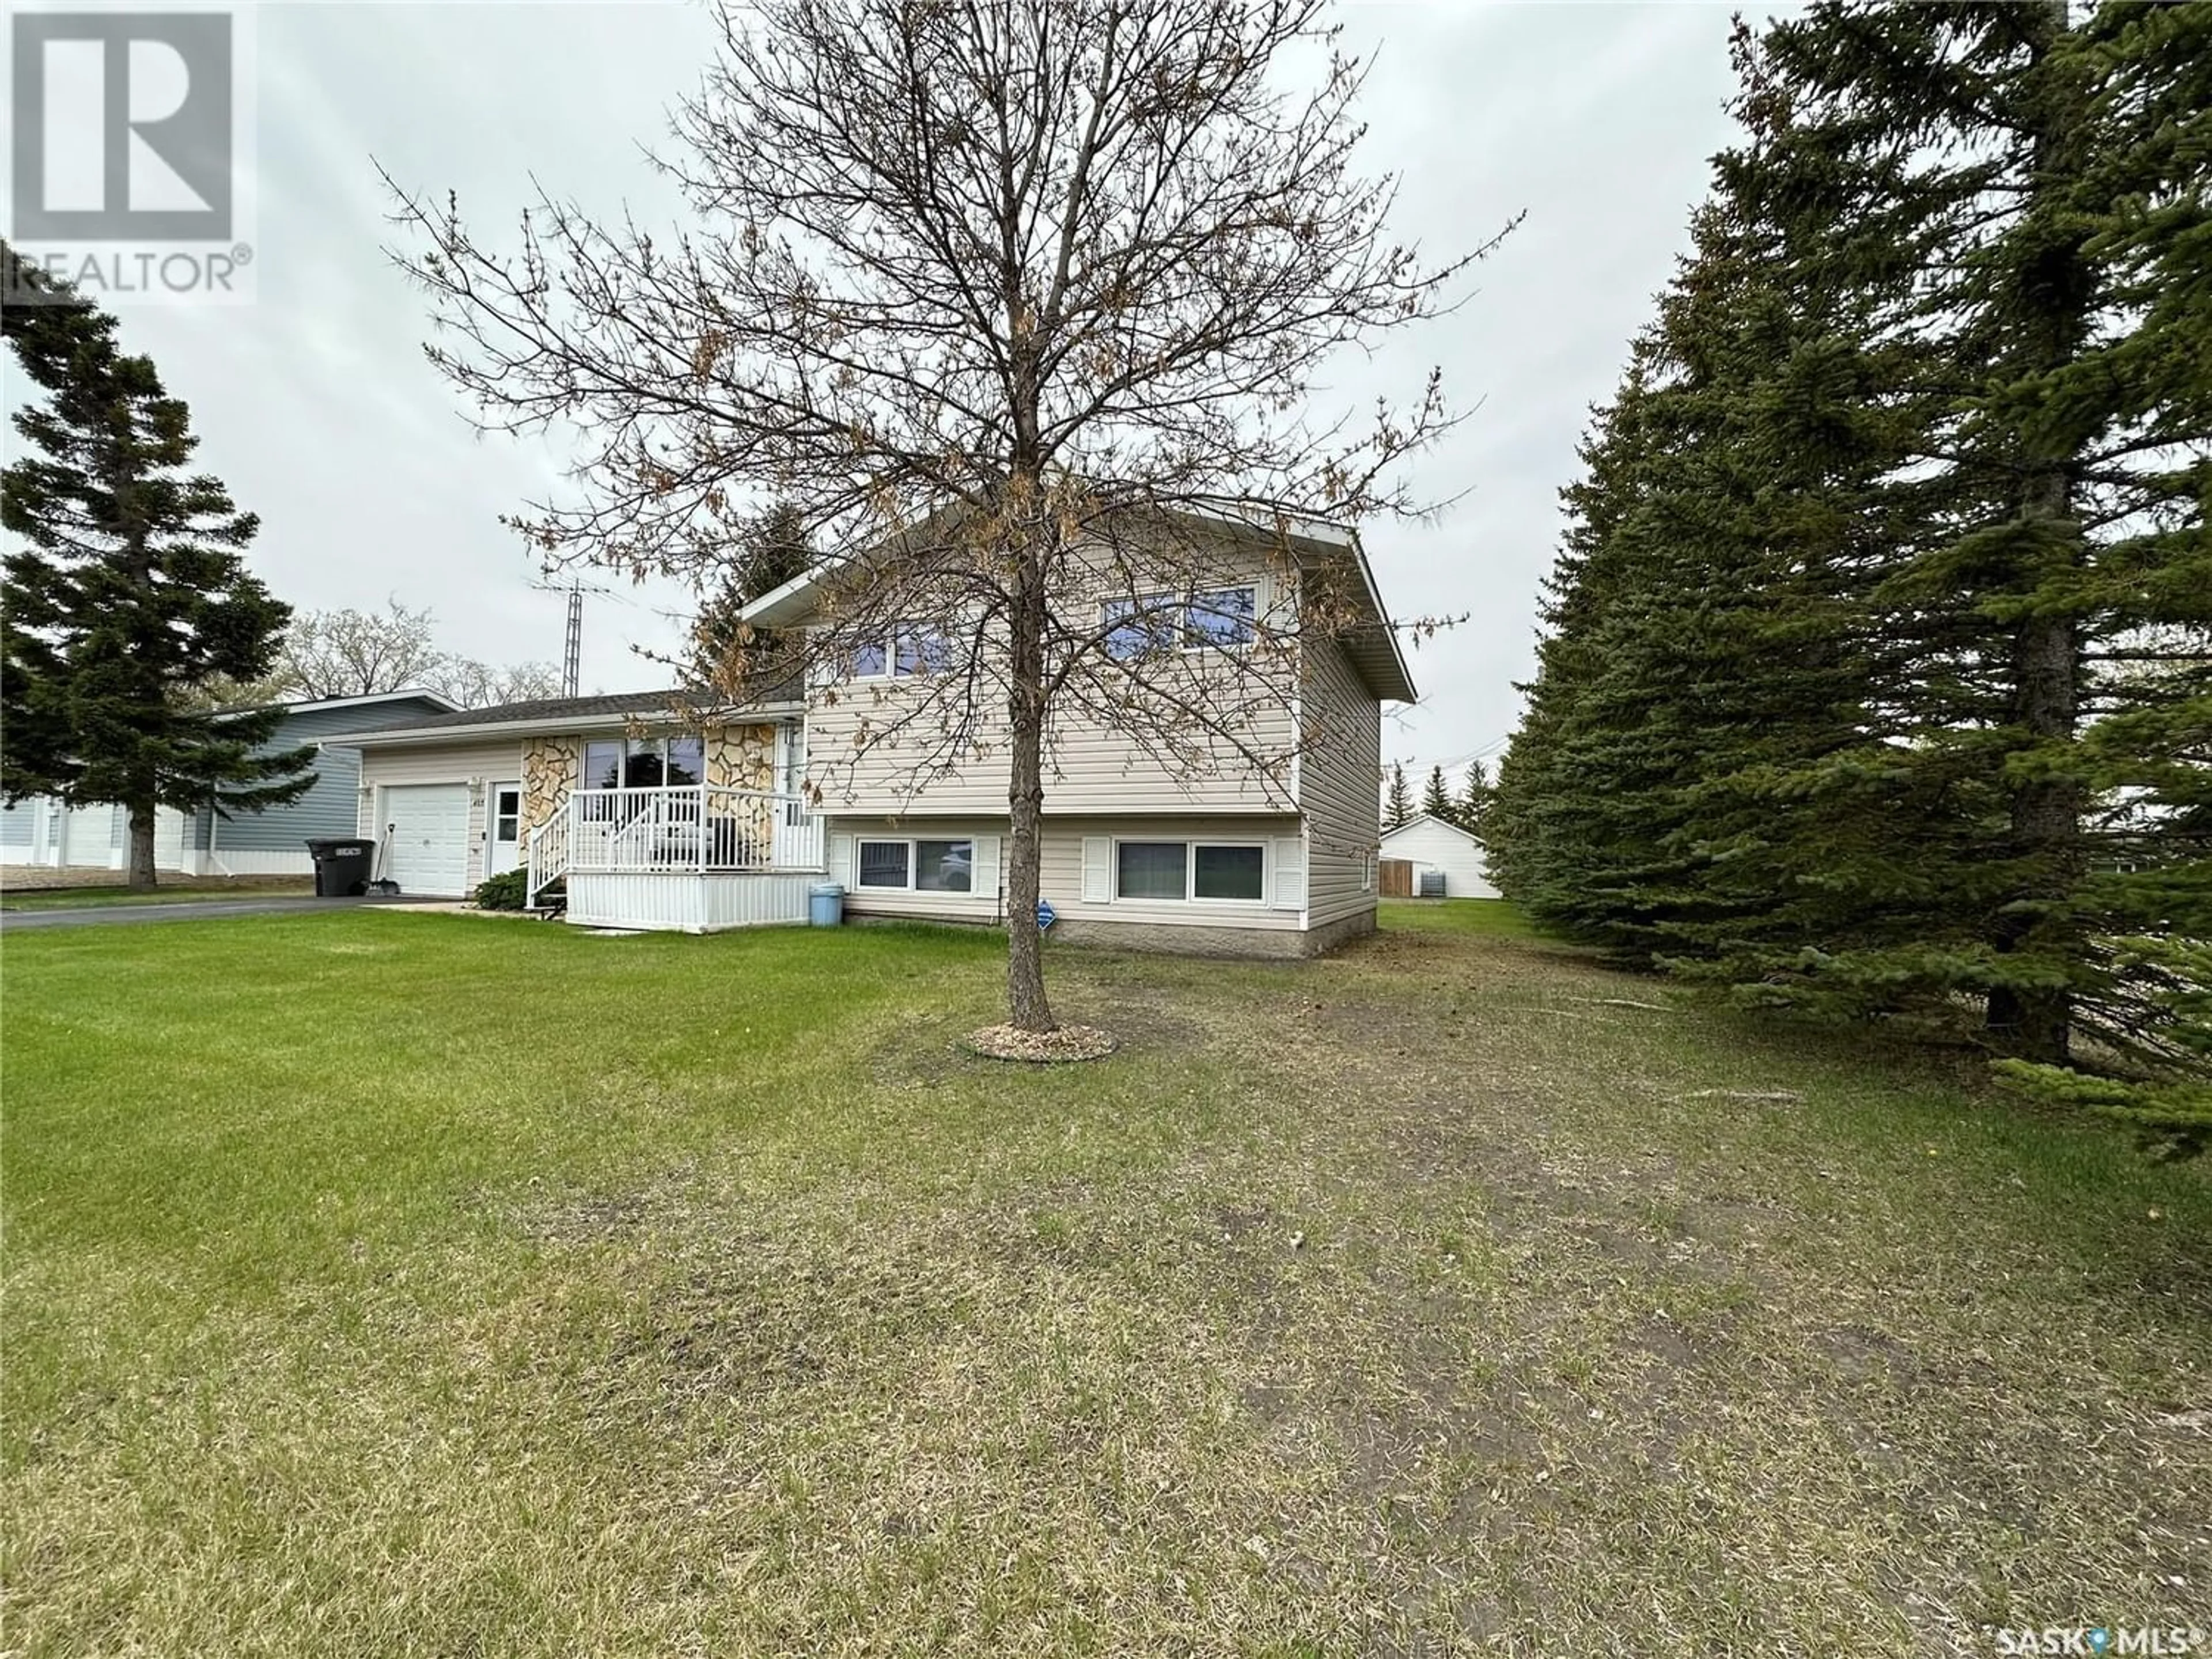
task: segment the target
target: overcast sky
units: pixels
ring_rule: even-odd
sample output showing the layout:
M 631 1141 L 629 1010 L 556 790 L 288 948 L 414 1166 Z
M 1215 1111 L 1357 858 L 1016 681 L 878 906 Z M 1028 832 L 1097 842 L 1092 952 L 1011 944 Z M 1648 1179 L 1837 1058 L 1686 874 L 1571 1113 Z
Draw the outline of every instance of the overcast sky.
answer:
M 708 14 L 687 4 L 270 4 L 258 11 L 258 301 L 249 307 L 124 309 L 124 335 L 191 404 L 205 461 L 264 524 L 252 562 L 278 596 L 301 608 L 377 607 L 389 596 L 434 609 L 444 646 L 496 661 L 559 658 L 563 601 L 531 588 L 534 566 L 496 517 L 553 485 L 557 458 L 538 447 L 473 436 L 422 356 L 423 306 L 379 251 L 391 232 L 375 161 L 411 188 L 454 191 L 480 228 L 514 219 L 536 179 L 599 211 L 632 204 L 649 223 L 671 210 L 637 149 L 664 143 L 666 108 L 694 85 L 713 43 Z M 1536 588 L 1557 538 L 1558 501 L 1589 404 L 1611 392 L 1632 334 L 1678 254 L 1712 153 L 1728 141 L 1726 6 L 1431 3 L 1353 5 L 1345 17 L 1355 41 L 1380 48 L 1366 94 L 1369 167 L 1403 175 L 1396 231 L 1438 254 L 1472 247 L 1523 207 L 1528 222 L 1478 273 L 1476 294 L 1460 313 L 1395 342 L 1378 366 L 1385 382 L 1413 392 L 1432 362 L 1468 420 L 1418 466 L 1416 486 L 1430 499 L 1465 493 L 1435 524 L 1378 524 L 1365 532 L 1387 603 L 1397 615 L 1471 613 L 1413 657 L 1423 702 L 1386 723 L 1385 753 L 1419 769 L 1499 748 L 1518 715 L 1512 683 L 1530 667 Z M 672 645 L 681 591 L 629 590 L 587 600 L 582 677 L 586 690 L 644 690 L 665 682 L 631 647 Z

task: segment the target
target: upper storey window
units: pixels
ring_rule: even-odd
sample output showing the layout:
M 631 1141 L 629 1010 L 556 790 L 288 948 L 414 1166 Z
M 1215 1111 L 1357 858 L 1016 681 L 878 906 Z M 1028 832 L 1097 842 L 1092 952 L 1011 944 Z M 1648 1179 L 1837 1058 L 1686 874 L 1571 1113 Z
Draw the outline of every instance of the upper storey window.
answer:
M 953 656 L 952 642 L 943 629 L 929 624 L 901 625 L 888 630 L 884 638 L 862 640 L 854 647 L 851 658 L 853 678 L 863 679 L 891 677 L 910 677 L 942 672 L 950 665 Z
M 1196 590 L 1182 601 L 1165 592 L 1109 601 L 1103 610 L 1107 654 L 1117 660 L 1129 660 L 1153 652 L 1178 648 L 1188 650 L 1234 648 L 1249 645 L 1255 637 L 1257 591 L 1251 584 Z

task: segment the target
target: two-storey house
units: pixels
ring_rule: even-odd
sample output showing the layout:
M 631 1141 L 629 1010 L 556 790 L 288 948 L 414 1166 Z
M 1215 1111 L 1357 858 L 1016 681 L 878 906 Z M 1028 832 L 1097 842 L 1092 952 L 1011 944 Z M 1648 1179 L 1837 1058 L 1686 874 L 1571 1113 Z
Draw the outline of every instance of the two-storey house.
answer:
M 958 643 L 945 622 L 857 626 L 838 602 L 851 563 L 825 566 L 759 599 L 744 613 L 757 626 L 844 641 L 834 665 L 775 682 L 744 706 L 693 711 L 672 691 L 560 700 L 441 715 L 344 739 L 361 749 L 359 831 L 380 841 L 380 870 L 410 892 L 457 894 L 507 867 L 523 867 L 529 902 L 593 926 L 701 931 L 805 920 L 810 888 L 827 878 L 843 885 L 848 915 L 999 925 L 1006 917 L 1009 759 L 988 623 Z M 1085 584 L 1081 557 L 1057 601 L 1061 642 L 1086 640 L 1097 673 L 1071 678 L 1053 703 L 1044 744 L 1041 897 L 1053 916 L 1049 936 L 1213 953 L 1305 955 L 1372 927 L 1377 896 L 1381 709 L 1415 693 L 1356 535 L 1328 524 L 1300 523 L 1287 535 L 1224 512 L 1195 516 L 1176 558 L 1157 571 L 1116 547 L 1113 582 Z

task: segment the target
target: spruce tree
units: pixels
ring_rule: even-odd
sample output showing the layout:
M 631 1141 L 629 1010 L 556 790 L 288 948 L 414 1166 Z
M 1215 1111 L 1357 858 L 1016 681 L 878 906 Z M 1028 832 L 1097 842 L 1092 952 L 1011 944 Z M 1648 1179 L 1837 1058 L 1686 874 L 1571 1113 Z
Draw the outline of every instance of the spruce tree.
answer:
M 2008 1079 L 2183 1131 L 2203 1123 L 2203 988 L 2212 756 L 2212 575 L 2203 521 L 2212 428 L 2204 171 L 2212 15 L 2196 9 L 2110 7 L 2081 19 L 2050 3 L 2002 9 L 1824 6 L 1738 40 L 1744 142 L 1723 157 L 1687 261 L 1584 451 L 1524 722 L 1501 767 L 1492 864 L 1507 890 L 1547 920 L 1644 959 L 1732 984 L 1745 999 L 1844 1014 L 1950 1018 L 1976 1005 Z M 2068 1069 L 2075 1031 L 2094 1036 L 2101 1076 Z
M 258 528 L 253 515 L 238 513 L 219 480 L 185 472 L 196 446 L 185 403 L 167 395 L 152 362 L 119 349 L 115 319 L 40 274 L 1 244 L 9 301 L 0 324 L 26 380 L 44 397 L 13 417 L 23 447 L 0 477 L 0 525 L 23 544 L 7 552 L 5 611 L 0 617 L 0 714 L 5 721 L 0 786 L 9 799 L 48 792 L 72 803 L 120 803 L 130 820 L 129 884 L 155 885 L 155 809 L 250 811 L 295 799 L 313 783 L 312 748 L 263 753 L 283 714 L 276 708 L 221 715 L 193 702 L 194 690 L 218 678 L 256 682 L 270 670 L 290 611 L 245 570 L 240 556 Z
M 1455 805 L 1454 821 L 1470 834 L 1480 838 L 1487 833 L 1486 825 L 1493 790 L 1483 760 L 1476 759 L 1468 764 L 1462 793 Z
M 1432 769 L 1425 787 L 1421 808 L 1423 812 L 1445 823 L 1455 822 L 1454 805 L 1446 786 L 1441 765 L 1435 765 Z
M 1395 829 L 1403 824 L 1413 816 L 1410 793 L 1401 763 L 1394 763 L 1389 772 L 1382 822 L 1386 829 Z
M 2203 375 L 2203 301 L 2166 292 L 2200 285 L 2203 246 L 2185 246 L 2203 210 L 2201 25 L 2126 8 L 2078 17 L 2058 0 L 1996 9 L 1826 6 L 1771 27 L 1759 42 L 1758 73 L 1784 104 L 1800 148 L 1876 204 L 1897 155 L 1914 155 L 1906 206 L 1942 234 L 1940 254 L 1915 273 L 1869 272 L 1863 292 L 1917 348 L 1911 368 L 1863 392 L 1867 403 L 1942 390 L 1948 413 L 1892 497 L 1898 563 L 1875 595 L 1912 659 L 1881 690 L 1905 732 L 1893 754 L 1898 801 L 1942 797 L 1984 820 L 1976 836 L 1917 848 L 1927 892 L 1912 941 L 1832 957 L 1822 971 L 1842 981 L 1979 996 L 1993 1046 L 2032 1064 L 2065 1065 L 2077 1029 L 2132 1047 L 2149 969 L 2113 942 L 2157 908 L 2145 897 L 2166 880 L 2113 880 L 2117 861 L 2154 872 L 2191 862 L 2184 795 L 2202 769 L 2177 763 L 2175 706 L 2146 682 L 2100 670 L 2162 624 L 2202 629 L 2207 618 L 2201 456 L 2212 428 L 2187 387 Z
M 1651 898 L 1659 958 L 1673 969 L 1734 985 L 1744 1000 L 1851 1017 L 1899 1010 L 1895 982 L 1847 980 L 1826 970 L 1835 955 L 1917 940 L 1930 890 L 1930 849 L 1969 843 L 1980 829 L 1974 814 L 1940 788 L 1899 789 L 1896 754 L 1914 735 L 1899 712 L 1927 621 L 1883 609 L 1876 595 L 1905 560 L 1897 482 L 1929 445 L 1945 393 L 1923 383 L 1919 343 L 1889 314 L 1886 296 L 1936 256 L 1942 232 L 1909 189 L 1908 156 L 1841 171 L 1796 128 L 1791 99 L 1765 78 L 1753 36 L 1740 27 L 1735 41 L 1744 142 L 1717 159 L 1713 197 L 1697 220 L 1693 259 L 1662 301 L 1657 331 L 1674 374 L 1662 467 L 1652 467 L 1651 511 L 1669 514 L 1680 574 L 1632 647 L 1696 665 L 1686 698 L 1655 697 L 1649 718 L 1671 714 L 1685 728 L 1681 766 L 1662 816 L 1679 880 Z
M 1836 602 L 1838 539 L 1856 521 L 1857 489 L 1891 446 L 1837 416 L 1864 344 L 1826 283 L 1793 271 L 1755 173 L 1724 163 L 1712 198 L 1693 219 L 1693 250 L 1636 343 L 1627 380 L 1584 447 L 1587 476 L 1565 493 L 1573 521 L 1554 576 L 1528 717 L 1505 757 L 1492 818 L 1501 884 L 1543 921 L 1636 960 L 1681 962 L 1735 948 L 1745 937 L 1795 929 L 1806 895 L 1777 878 L 1776 860 L 1835 835 L 1837 825 L 1760 787 L 1773 767 L 1862 741 L 1863 665 L 1850 607 Z
M 1491 870 L 1502 891 L 1540 921 L 1572 935 L 1626 950 L 1636 942 L 1627 907 L 1598 885 L 1599 871 L 1651 854 L 1654 844 L 1634 823 L 1605 815 L 1609 777 L 1589 768 L 1584 739 L 1596 726 L 1591 693 L 1602 665 L 1601 633 L 1619 608 L 1630 577 L 1617 532 L 1635 499 L 1637 473 L 1652 442 L 1643 416 L 1650 398 L 1648 345 L 1637 342 L 1623 386 L 1611 404 L 1598 410 L 1580 448 L 1583 474 L 1560 492 L 1568 520 L 1554 566 L 1544 584 L 1536 675 L 1521 688 L 1527 701 L 1523 719 L 1502 760 L 1492 816 Z
M 681 666 L 685 681 L 696 689 L 736 698 L 745 694 L 744 679 L 789 655 L 787 642 L 737 620 L 744 605 L 810 569 L 815 559 L 804 518 L 788 504 L 778 504 L 748 527 L 732 548 L 719 587 L 705 597 L 691 629 L 689 655 Z M 748 665 L 746 673 L 738 671 L 740 661 Z
M 2191 1151 L 2212 1145 L 2212 543 L 2204 522 L 2212 477 L 2212 196 L 2206 188 L 2205 156 L 2212 151 L 2212 13 L 2203 7 L 2105 7 L 2069 40 L 2095 90 L 2090 115 L 2100 141 L 2078 199 L 2087 257 L 2101 262 L 2114 307 L 2133 326 L 2105 331 L 2043 390 L 2048 403 L 2100 425 L 2093 522 L 2105 522 L 2077 580 L 2093 617 L 2081 739 L 2090 854 L 2073 903 L 2098 959 L 2100 1004 L 2090 1011 L 2101 1039 L 2130 1063 L 2094 1077 L 2046 1061 L 2013 1060 L 1999 1069 L 2015 1087 L 2102 1111 Z

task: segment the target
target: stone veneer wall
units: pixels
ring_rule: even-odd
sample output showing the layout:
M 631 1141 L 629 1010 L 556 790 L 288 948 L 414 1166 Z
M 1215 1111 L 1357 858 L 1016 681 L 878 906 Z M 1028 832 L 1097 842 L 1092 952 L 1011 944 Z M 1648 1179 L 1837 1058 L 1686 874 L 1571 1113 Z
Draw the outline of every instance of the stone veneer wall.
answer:
M 710 787 L 767 791 L 775 789 L 775 727 L 768 724 L 712 728 L 706 732 L 706 781 Z M 733 817 L 744 826 L 744 832 L 763 844 L 772 837 L 773 811 L 767 801 L 740 803 L 726 797 L 710 800 L 709 811 L 719 816 Z
M 706 782 L 711 786 L 768 791 L 775 789 L 775 742 L 773 725 L 750 725 L 714 728 L 706 732 Z
M 555 736 L 528 738 L 524 744 L 523 812 L 526 829 L 542 825 L 568 801 L 569 793 L 579 786 L 583 757 L 583 740 L 580 737 Z

